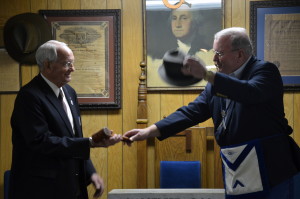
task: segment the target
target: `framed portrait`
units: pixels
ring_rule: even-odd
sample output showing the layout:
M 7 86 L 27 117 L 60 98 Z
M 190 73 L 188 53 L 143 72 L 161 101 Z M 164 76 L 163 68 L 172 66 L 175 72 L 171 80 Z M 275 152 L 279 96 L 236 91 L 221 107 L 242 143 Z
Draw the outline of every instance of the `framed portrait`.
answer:
M 205 88 L 206 81 L 202 80 L 192 84 L 181 86 L 183 85 L 178 84 L 177 80 L 171 81 L 163 65 L 163 58 L 167 51 L 179 50 L 185 54 L 197 57 L 203 61 L 208 69 L 212 70 L 216 70 L 213 61 L 214 54 L 212 50 L 214 34 L 223 28 L 223 4 L 222 0 L 201 1 L 197 0 L 174 1 L 170 0 L 144 0 L 144 56 L 146 61 L 147 79 L 147 90 L 200 90 Z
M 72 75 L 72 80 L 69 84 L 76 90 L 78 97 L 79 105 L 81 109 L 116 109 L 121 108 L 121 34 L 120 26 L 121 22 L 120 15 L 120 10 L 116 9 L 111 10 L 40 10 L 39 12 L 49 23 L 52 29 L 53 39 L 65 42 L 73 51 L 75 58 L 75 71 Z
M 300 38 L 300 2 L 288 0 L 286 1 L 250 1 L 250 36 L 253 43 L 254 52 L 259 59 L 263 59 L 271 62 L 277 65 L 281 74 L 285 91 L 300 91 L 300 58 L 299 54 Z

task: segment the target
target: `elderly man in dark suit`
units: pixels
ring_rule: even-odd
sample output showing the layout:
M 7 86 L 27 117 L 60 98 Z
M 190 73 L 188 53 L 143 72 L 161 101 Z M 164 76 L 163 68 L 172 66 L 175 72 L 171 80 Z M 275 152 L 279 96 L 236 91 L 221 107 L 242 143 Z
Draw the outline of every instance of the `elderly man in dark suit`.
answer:
M 296 198 L 293 194 L 293 176 L 299 172 L 300 168 L 299 148 L 290 136 L 292 129 L 285 118 L 283 102 L 283 85 L 280 73 L 274 64 L 256 59 L 252 54 L 252 46 L 249 38 L 244 28 L 227 28 L 215 34 L 213 48 L 215 52 L 214 61 L 218 68 L 218 72 L 207 71 L 205 67 L 196 58 L 188 57 L 183 61 L 182 72 L 187 75 L 206 79 L 208 83 L 204 91 L 192 102 L 186 106 L 182 107 L 164 119 L 144 129 L 132 129 L 125 134 L 133 141 L 142 140 L 152 137 L 157 137 L 161 140 L 212 117 L 215 128 L 215 138 L 221 148 L 221 156 L 223 164 L 223 176 L 226 192 L 226 198 L 239 199 L 249 198 L 254 199 L 287 199 Z
M 74 89 L 66 83 L 71 82 L 71 73 L 75 71 L 74 62 L 74 56 L 72 50 L 64 43 L 53 40 L 52 39 L 39 47 L 36 53 L 37 62 L 41 73 L 31 80 L 28 84 L 21 88 L 17 96 L 14 109 L 11 120 L 12 131 L 13 153 L 11 170 L 10 191 L 10 199 L 17 199 L 23 198 L 38 199 L 88 199 L 87 185 L 93 183 L 96 189 L 94 197 L 99 197 L 102 195 L 104 186 L 103 181 L 96 171 L 90 159 L 90 147 L 107 147 L 121 141 L 122 137 L 116 134 L 105 140 L 95 143 L 92 138 L 83 138 L 82 127 L 76 93 Z

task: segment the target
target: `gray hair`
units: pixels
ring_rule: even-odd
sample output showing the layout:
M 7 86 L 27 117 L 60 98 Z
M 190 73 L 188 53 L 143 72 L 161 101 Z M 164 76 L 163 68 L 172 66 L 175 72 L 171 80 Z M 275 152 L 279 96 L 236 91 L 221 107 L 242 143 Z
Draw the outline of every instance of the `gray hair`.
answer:
M 247 33 L 245 28 L 237 27 L 230 27 L 232 28 L 227 28 L 220 31 L 215 34 L 214 38 L 215 40 L 219 40 L 222 37 L 226 37 L 226 36 L 230 37 L 231 43 L 233 49 L 243 49 L 246 54 L 250 56 L 253 52 L 252 44 L 250 39 Z
M 36 55 L 36 60 L 40 70 L 41 72 L 43 69 L 45 60 L 46 61 L 53 62 L 57 60 L 57 49 L 60 47 L 68 47 L 66 43 L 57 41 L 58 40 L 50 40 L 40 46 L 37 50 Z

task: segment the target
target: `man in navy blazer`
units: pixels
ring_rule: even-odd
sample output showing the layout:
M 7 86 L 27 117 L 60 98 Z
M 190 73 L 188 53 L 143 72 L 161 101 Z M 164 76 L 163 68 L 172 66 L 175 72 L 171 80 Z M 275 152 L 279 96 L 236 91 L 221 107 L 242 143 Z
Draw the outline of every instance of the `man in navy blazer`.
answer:
M 292 129 L 289 125 L 284 113 L 283 96 L 283 83 L 278 69 L 274 64 L 260 60 L 252 55 L 252 46 L 249 38 L 244 28 L 227 28 L 215 34 L 213 48 L 215 52 L 214 60 L 219 72 L 208 71 L 195 57 L 187 57 L 184 61 L 182 72 L 196 78 L 203 78 L 209 82 L 204 91 L 192 102 L 182 107 L 164 119 L 144 129 L 135 129 L 128 131 L 125 135 L 133 141 L 143 140 L 152 137 L 157 137 L 162 140 L 183 130 L 206 120 L 212 117 L 215 128 L 215 139 L 220 146 L 223 165 L 223 175 L 226 193 L 226 198 L 277 199 L 293 198 L 292 193 L 292 177 L 300 171 L 300 156 L 299 148 L 290 136 Z
M 13 149 L 9 195 L 10 199 L 28 198 L 33 199 L 88 199 L 87 185 L 93 183 L 96 189 L 94 197 L 101 197 L 104 187 L 102 178 L 98 175 L 90 159 L 90 147 L 107 147 L 121 141 L 121 135 L 115 135 L 101 142 L 96 143 L 90 138 L 83 138 L 82 127 L 77 97 L 75 90 L 66 83 L 71 82 L 71 73 L 75 71 L 74 62 L 74 55 L 70 48 L 64 43 L 53 40 L 52 39 L 39 47 L 36 53 L 37 62 L 40 70 L 40 74 L 33 78 L 28 84 L 21 88 L 17 96 L 11 120 Z M 62 98 L 65 104 L 64 106 L 58 97 L 60 93 L 63 93 Z

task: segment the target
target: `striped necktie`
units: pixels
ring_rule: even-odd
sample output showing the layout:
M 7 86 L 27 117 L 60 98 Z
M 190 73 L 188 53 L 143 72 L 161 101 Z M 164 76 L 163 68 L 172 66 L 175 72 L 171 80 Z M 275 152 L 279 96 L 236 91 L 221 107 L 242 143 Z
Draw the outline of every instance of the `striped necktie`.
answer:
M 65 96 L 62 90 L 63 89 L 59 89 L 59 93 L 58 98 L 62 104 L 64 110 L 67 115 L 72 127 L 73 132 L 74 134 L 74 126 L 72 114 L 70 108 L 68 111 L 68 103 L 67 105 L 65 99 L 64 101 Z

